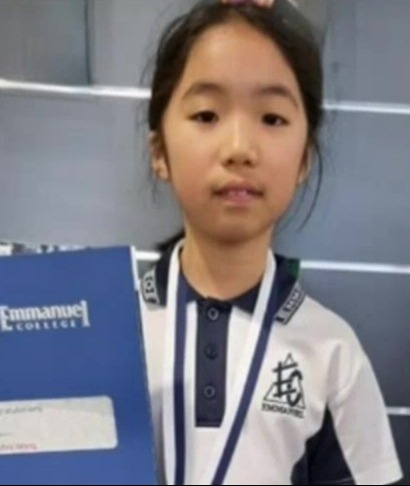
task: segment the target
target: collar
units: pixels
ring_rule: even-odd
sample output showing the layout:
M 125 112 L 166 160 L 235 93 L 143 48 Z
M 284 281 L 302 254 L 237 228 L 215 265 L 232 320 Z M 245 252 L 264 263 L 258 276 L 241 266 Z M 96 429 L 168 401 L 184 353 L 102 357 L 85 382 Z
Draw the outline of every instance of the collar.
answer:
M 286 325 L 305 299 L 305 294 L 300 285 L 297 279 L 298 269 L 298 261 L 293 259 L 289 259 L 279 255 L 275 255 L 276 263 L 276 274 L 275 278 L 279 279 L 279 293 L 280 309 L 275 319 Z M 153 304 L 162 307 L 166 307 L 168 274 L 172 252 L 173 248 L 169 248 L 162 256 L 143 276 L 141 280 L 141 291 L 144 301 L 149 304 Z M 243 294 L 227 301 L 222 301 L 215 299 L 209 299 L 201 295 L 186 282 L 188 286 L 188 302 L 210 300 L 223 306 L 234 306 L 249 314 L 253 314 L 259 291 L 260 283 Z

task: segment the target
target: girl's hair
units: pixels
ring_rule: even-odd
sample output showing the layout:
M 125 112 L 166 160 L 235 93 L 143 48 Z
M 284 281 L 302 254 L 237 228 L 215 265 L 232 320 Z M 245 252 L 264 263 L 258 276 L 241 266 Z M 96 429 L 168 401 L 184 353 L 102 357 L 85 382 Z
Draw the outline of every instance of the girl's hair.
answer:
M 173 93 L 183 74 L 190 53 L 195 43 L 202 34 L 211 27 L 227 23 L 234 20 L 242 20 L 271 39 L 280 50 L 294 73 L 300 89 L 308 123 L 308 143 L 317 151 L 319 164 L 319 182 L 316 192 L 315 200 L 317 199 L 322 175 L 322 162 L 319 149 L 318 134 L 323 115 L 322 103 L 323 99 L 323 78 L 321 56 L 318 39 L 311 25 L 298 9 L 287 0 L 276 0 L 272 9 L 259 7 L 249 4 L 235 5 L 223 4 L 215 0 L 200 0 L 190 11 L 171 22 L 162 34 L 156 54 L 152 84 L 152 94 L 149 105 L 148 116 L 149 129 L 161 133 L 162 120 Z M 182 231 L 175 236 L 156 246 L 159 251 L 164 252 L 184 235 Z

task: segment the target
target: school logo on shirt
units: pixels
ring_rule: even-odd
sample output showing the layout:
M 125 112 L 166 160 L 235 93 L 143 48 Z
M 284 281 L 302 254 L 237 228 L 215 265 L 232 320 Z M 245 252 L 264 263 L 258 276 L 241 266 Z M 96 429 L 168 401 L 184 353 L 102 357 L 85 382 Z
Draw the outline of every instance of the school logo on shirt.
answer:
M 305 403 L 303 387 L 303 375 L 299 368 L 298 364 L 294 359 L 290 352 L 284 361 L 279 362 L 277 366 L 272 370 L 275 375 L 275 380 L 270 387 L 264 398 L 262 406 L 262 410 L 268 412 L 272 412 L 284 414 L 300 418 L 304 418 Z

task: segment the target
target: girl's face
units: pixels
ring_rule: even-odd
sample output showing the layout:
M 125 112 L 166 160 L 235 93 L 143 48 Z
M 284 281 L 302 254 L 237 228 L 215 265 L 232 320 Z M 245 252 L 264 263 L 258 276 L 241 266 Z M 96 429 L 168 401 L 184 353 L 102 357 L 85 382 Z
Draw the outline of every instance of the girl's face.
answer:
M 186 231 L 224 242 L 238 242 L 270 234 L 276 223 L 288 207 L 299 183 L 306 178 L 308 167 L 307 120 L 299 88 L 294 74 L 280 51 L 270 39 L 244 22 L 232 22 L 209 29 L 197 40 L 191 51 L 182 77 L 173 94 L 163 118 L 162 134 L 152 133 L 150 138 L 153 169 L 161 179 L 170 181 L 183 212 Z

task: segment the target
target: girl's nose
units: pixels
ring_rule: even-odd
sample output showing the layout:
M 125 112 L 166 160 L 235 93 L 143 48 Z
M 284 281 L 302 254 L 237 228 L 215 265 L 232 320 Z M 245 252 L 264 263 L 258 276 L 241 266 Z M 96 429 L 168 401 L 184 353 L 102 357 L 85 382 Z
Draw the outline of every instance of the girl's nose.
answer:
M 236 119 L 231 123 L 227 129 L 221 155 L 221 159 L 224 165 L 241 165 L 254 166 L 257 164 L 258 156 L 256 145 L 250 129 L 242 120 Z

